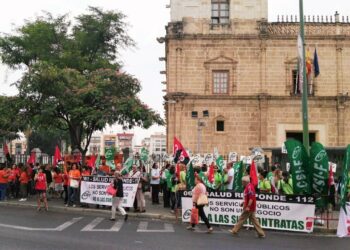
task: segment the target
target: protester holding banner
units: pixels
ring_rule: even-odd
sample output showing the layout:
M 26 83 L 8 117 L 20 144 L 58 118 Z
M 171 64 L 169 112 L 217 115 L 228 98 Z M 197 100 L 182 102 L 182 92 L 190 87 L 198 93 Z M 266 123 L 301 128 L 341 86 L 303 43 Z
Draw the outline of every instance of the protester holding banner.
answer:
M 201 200 L 203 196 L 205 196 L 207 200 L 206 188 L 202 182 L 198 174 L 195 174 L 195 183 L 196 185 L 192 191 L 192 197 L 193 207 L 195 207 L 198 209 L 198 213 L 203 222 L 206 224 L 207 228 L 207 233 L 211 233 L 213 230 L 206 215 L 205 216 L 204 208 L 205 204 L 202 204 Z M 196 225 L 195 224 L 192 224 L 186 228 L 189 230 L 194 230 Z
M 242 179 L 242 184 L 244 188 L 244 194 L 243 211 L 238 221 L 232 230 L 228 230 L 234 235 L 237 235 L 238 231 L 240 230 L 244 223 L 248 218 L 254 226 L 260 238 L 265 238 L 265 234 L 258 221 L 255 215 L 256 211 L 256 196 L 255 189 L 254 185 L 250 182 L 250 180 L 249 176 L 244 176 Z
M 283 171 L 282 174 L 282 178 L 279 182 L 278 184 L 278 188 L 282 193 L 283 194 L 288 195 L 292 195 L 294 193 L 293 190 L 293 185 L 292 178 L 290 176 L 289 172 L 285 171 Z
M 37 193 L 37 211 L 40 211 L 41 209 L 41 200 L 43 200 L 45 206 L 45 210 L 48 211 L 48 204 L 46 195 L 47 185 L 46 174 L 44 174 L 45 167 L 43 166 L 38 169 L 38 173 L 36 174 L 34 178 L 35 184 L 35 189 Z
M 80 172 L 77 168 L 77 164 L 75 163 L 72 164 L 72 169 L 70 170 L 68 174 L 69 180 L 68 199 L 68 203 L 66 204 L 67 208 L 70 204 L 71 206 L 76 207 L 77 202 L 78 204 L 79 183 L 81 176 Z
M 271 186 L 270 182 L 267 178 L 267 173 L 268 175 L 267 171 L 262 170 L 259 175 L 259 191 L 262 193 L 271 193 Z
M 119 171 L 116 171 L 114 174 L 115 178 L 113 182 L 113 186 L 116 191 L 115 195 L 113 196 L 112 201 L 111 216 L 110 220 L 114 221 L 115 219 L 116 208 L 118 208 L 119 212 L 124 216 L 124 221 L 127 221 L 128 217 L 128 215 L 125 211 L 122 205 L 123 199 L 123 192 L 124 194 L 123 187 L 123 182 L 122 177 Z
M 111 168 L 107 165 L 106 164 L 106 158 L 102 158 L 102 165 L 99 166 L 97 172 L 98 175 L 106 176 L 110 175 L 111 171 Z
M 214 167 L 214 183 L 216 190 L 219 190 L 217 191 L 221 190 L 222 180 L 223 178 L 221 172 L 219 172 L 218 167 L 216 164 Z

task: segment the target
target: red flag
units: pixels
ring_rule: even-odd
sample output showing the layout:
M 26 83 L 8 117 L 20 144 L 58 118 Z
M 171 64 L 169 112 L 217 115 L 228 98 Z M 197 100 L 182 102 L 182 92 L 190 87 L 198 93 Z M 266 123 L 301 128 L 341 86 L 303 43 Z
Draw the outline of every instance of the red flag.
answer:
M 213 183 L 214 181 L 214 166 L 215 168 L 214 163 L 211 163 L 210 167 L 209 168 L 208 179 L 210 183 Z
M 53 166 L 56 166 L 59 160 L 60 162 L 62 159 L 60 150 L 58 146 L 56 146 L 55 149 L 54 155 Z
M 8 162 L 12 162 L 11 156 L 7 145 L 8 144 L 4 143 L 4 153 L 6 157 L 7 161 Z
M 36 161 L 36 152 L 31 152 L 31 154 L 27 162 L 27 164 L 33 164 L 34 165 Z
M 258 180 L 257 176 L 256 167 L 253 159 L 252 162 L 252 163 L 250 167 L 250 180 L 251 182 L 254 186 L 255 188 L 258 184 Z
M 95 164 L 97 157 L 96 155 L 91 155 L 89 161 L 87 161 L 87 165 L 92 168 L 96 167 L 95 166 Z
M 178 161 L 183 162 L 184 162 L 185 166 L 189 161 L 189 156 L 179 140 L 175 137 L 174 138 L 173 152 L 174 156 L 174 162 L 177 163 Z

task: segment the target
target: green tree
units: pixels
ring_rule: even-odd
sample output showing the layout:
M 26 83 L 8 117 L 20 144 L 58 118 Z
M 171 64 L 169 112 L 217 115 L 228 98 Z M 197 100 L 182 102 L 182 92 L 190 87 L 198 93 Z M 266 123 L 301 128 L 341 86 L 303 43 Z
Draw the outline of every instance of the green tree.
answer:
M 22 122 L 25 117 L 25 113 L 21 109 L 22 103 L 18 97 L 0 96 L 0 137 L 4 140 L 11 140 L 19 137 L 18 133 L 26 128 L 26 124 Z
M 88 149 L 92 133 L 97 130 L 101 130 L 108 124 L 113 124 L 117 123 L 127 127 L 139 126 L 147 128 L 156 123 L 160 125 L 164 124 L 163 119 L 154 111 L 141 102 L 137 95 L 141 89 L 139 81 L 131 75 L 122 71 L 120 62 L 118 62 L 118 53 L 120 49 L 134 45 L 133 40 L 127 35 L 123 14 L 112 11 L 104 11 L 98 8 L 90 7 L 89 13 L 78 16 L 74 25 L 69 22 L 66 15 L 54 18 L 50 13 L 20 27 L 15 35 L 6 35 L 0 38 L 0 54 L 3 62 L 12 67 L 26 66 L 26 70 L 23 76 L 16 84 L 19 91 L 19 97 L 24 103 L 23 109 L 31 121 L 36 120 L 34 124 L 46 124 L 69 132 L 72 147 L 78 149 L 84 157 Z

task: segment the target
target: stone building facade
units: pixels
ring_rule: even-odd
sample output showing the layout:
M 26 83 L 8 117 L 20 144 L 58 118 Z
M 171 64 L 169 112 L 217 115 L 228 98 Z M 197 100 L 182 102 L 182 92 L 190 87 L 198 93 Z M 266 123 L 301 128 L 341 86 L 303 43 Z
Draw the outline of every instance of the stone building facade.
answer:
M 178 137 L 186 148 L 190 148 L 193 152 L 208 153 L 216 146 L 220 153 L 225 155 L 232 151 L 247 155 L 251 147 L 273 148 L 282 146 L 287 137 L 300 137 L 302 132 L 301 97 L 298 90 L 297 67 L 297 36 L 299 32 L 299 24 L 297 16 L 281 18 L 276 22 L 268 22 L 267 0 L 171 0 L 171 19 L 166 28 L 166 89 L 165 104 L 167 127 L 167 151 L 172 152 L 173 136 Z M 344 146 L 350 142 L 349 104 L 350 78 L 350 22 L 337 14 L 329 17 L 307 17 L 305 25 L 306 47 L 312 57 L 316 47 L 319 60 L 320 74 L 316 79 L 311 72 L 309 84 L 309 127 L 311 141 L 316 140 L 328 147 Z

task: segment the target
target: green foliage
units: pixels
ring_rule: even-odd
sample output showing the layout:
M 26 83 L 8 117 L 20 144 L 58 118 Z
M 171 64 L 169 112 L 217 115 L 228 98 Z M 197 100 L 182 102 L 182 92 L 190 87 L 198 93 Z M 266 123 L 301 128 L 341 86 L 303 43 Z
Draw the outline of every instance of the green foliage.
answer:
M 66 131 L 59 130 L 52 128 L 46 129 L 42 128 L 31 132 L 28 139 L 28 149 L 39 148 L 40 148 L 42 152 L 47 154 L 50 155 L 54 155 L 56 145 L 60 145 L 63 140 L 67 142 L 69 141 L 69 135 Z
M 17 30 L 17 34 L 0 37 L 0 55 L 3 62 L 13 68 L 25 65 L 27 69 L 22 79 L 16 83 L 26 116 L 31 118 L 29 122 L 33 128 L 42 127 L 52 127 L 68 131 L 73 148 L 77 148 L 85 155 L 93 132 L 97 130 L 102 130 L 106 125 L 117 123 L 127 127 L 140 126 L 148 129 L 153 123 L 164 124 L 160 116 L 141 102 L 137 95 L 141 89 L 139 81 L 128 73 L 122 73 L 120 64 L 117 60 L 119 49 L 134 45 L 133 41 L 127 34 L 123 14 L 111 11 L 103 11 L 98 8 L 90 7 L 88 14 L 78 16 L 74 27 L 67 20 L 67 16 L 53 17 L 49 14 L 45 17 L 38 18 L 32 22 L 28 22 Z M 86 139 L 85 147 L 81 146 L 84 139 Z
M 0 96 L 0 138 L 13 139 L 18 138 L 18 132 L 22 131 L 26 128 L 26 124 L 22 121 L 25 117 L 25 113 L 20 109 L 22 104 L 21 100 L 17 97 Z

